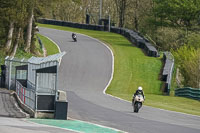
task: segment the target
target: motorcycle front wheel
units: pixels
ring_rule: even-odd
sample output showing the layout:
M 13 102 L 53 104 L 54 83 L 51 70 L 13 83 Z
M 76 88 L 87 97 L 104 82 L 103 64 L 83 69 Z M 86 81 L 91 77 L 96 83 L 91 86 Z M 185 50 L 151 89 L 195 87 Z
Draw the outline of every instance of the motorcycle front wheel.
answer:
M 139 109 L 138 107 L 138 103 L 136 102 L 134 106 L 134 112 L 137 113 L 138 113 Z

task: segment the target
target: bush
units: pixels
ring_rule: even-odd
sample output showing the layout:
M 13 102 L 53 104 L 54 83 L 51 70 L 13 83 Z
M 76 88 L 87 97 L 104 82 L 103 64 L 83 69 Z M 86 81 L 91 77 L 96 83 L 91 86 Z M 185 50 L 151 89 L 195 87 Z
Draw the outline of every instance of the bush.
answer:
M 195 88 L 200 88 L 200 74 L 199 76 L 200 70 L 200 48 L 196 49 L 195 48 L 190 46 L 191 45 L 185 45 L 181 47 L 178 50 L 174 51 L 173 52 L 175 59 L 175 60 L 179 67 L 181 73 L 184 79 L 184 83 L 183 81 L 184 86 L 189 86 Z

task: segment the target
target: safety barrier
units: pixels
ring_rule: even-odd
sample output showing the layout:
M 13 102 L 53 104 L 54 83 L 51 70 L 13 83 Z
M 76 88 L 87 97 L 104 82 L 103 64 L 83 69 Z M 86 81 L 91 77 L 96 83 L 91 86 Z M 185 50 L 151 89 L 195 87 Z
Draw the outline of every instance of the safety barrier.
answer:
M 155 47 L 146 39 L 139 33 L 135 31 L 124 28 L 120 28 L 112 26 L 111 25 L 110 31 L 116 33 L 120 34 L 124 36 L 134 44 L 140 48 L 144 49 L 144 50 L 148 56 L 155 57 L 159 57 L 159 54 Z M 49 24 L 53 25 L 66 26 L 76 28 L 85 29 L 94 30 L 103 31 L 108 28 L 105 28 L 105 26 L 101 25 L 82 24 L 70 22 L 61 21 L 49 19 L 38 19 L 38 22 L 44 24 Z
M 70 22 L 61 21 L 49 19 L 38 19 L 38 22 L 44 24 L 49 24 L 53 25 L 66 26 L 75 28 L 88 29 L 93 30 L 104 31 L 104 26 L 100 25 L 93 25 L 89 24 L 91 25 L 86 24 L 82 24 Z
M 199 89 L 195 89 L 190 87 L 185 87 L 187 88 L 180 88 L 175 90 L 175 96 L 178 96 L 185 97 L 197 100 L 200 100 L 200 87 Z
M 144 50 L 148 56 L 155 57 L 159 57 L 159 54 L 156 48 L 146 39 L 139 33 L 135 31 L 124 28 L 113 27 L 112 25 L 111 30 L 111 32 L 117 33 L 122 35 L 126 37 L 130 42 L 131 40 L 131 43 L 136 45 L 138 47 L 144 49 Z
M 16 80 L 16 92 L 19 97 L 23 103 L 30 107 L 30 108 L 34 110 L 35 108 L 35 94 L 34 90 L 30 89 L 27 88 L 23 86 L 20 82 Z
M 174 67 L 174 59 L 173 55 L 169 52 L 164 52 L 163 57 L 164 66 L 162 74 L 162 81 L 164 81 L 164 89 L 163 91 L 168 94 L 170 93 L 170 89 L 172 76 Z

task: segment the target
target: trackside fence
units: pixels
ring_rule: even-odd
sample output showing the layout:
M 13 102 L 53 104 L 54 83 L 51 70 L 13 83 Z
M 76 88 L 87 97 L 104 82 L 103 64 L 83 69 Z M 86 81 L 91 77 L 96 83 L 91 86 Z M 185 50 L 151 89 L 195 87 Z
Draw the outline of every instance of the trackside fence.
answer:
M 30 108 L 34 110 L 35 108 L 35 91 L 33 89 L 29 89 L 25 87 L 18 81 L 16 81 L 16 92 L 19 97 L 23 103 L 30 107 Z
M 177 96 L 189 98 L 193 99 L 198 100 L 200 101 L 200 87 L 199 89 L 195 89 L 190 87 L 185 87 L 187 88 L 180 88 L 175 90 L 175 96 Z

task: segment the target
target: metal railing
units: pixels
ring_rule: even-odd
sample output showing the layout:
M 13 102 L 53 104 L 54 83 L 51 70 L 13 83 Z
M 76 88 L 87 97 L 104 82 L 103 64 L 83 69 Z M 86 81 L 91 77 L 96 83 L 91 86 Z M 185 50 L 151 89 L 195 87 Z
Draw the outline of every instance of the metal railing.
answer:
M 164 82 L 164 92 L 166 92 L 169 96 L 170 92 L 171 82 L 173 74 L 174 64 L 174 59 L 173 55 L 169 52 L 164 52 L 163 61 L 164 59 L 164 66 L 162 74 L 162 79 Z
M 23 103 L 30 107 L 31 109 L 35 110 L 35 91 L 33 89 L 29 89 L 23 86 L 20 82 L 16 80 L 16 92 L 19 97 Z

